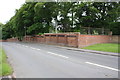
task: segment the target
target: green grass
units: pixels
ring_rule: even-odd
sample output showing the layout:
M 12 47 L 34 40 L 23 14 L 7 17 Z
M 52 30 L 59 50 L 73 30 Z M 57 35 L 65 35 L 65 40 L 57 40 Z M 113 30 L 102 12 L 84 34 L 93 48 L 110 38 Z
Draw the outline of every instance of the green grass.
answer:
M 0 76 L 4 76 L 12 74 L 13 71 L 12 68 L 7 61 L 7 57 L 4 51 L 0 48 Z
M 85 49 L 93 50 L 100 51 L 109 52 L 120 53 L 120 49 L 119 51 L 118 46 L 120 46 L 120 44 L 109 43 L 105 43 L 103 44 L 97 44 L 86 47 L 82 48 Z

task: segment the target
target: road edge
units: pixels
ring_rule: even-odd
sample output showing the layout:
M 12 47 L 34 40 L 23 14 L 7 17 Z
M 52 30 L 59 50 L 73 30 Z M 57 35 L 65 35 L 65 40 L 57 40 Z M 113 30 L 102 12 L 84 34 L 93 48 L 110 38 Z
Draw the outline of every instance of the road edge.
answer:
M 63 48 L 69 50 L 79 51 L 92 53 L 98 54 L 105 55 L 113 56 L 120 57 L 120 54 L 118 53 L 107 52 L 99 51 L 92 50 L 84 49 L 74 48 L 68 47 L 58 46 L 59 48 Z

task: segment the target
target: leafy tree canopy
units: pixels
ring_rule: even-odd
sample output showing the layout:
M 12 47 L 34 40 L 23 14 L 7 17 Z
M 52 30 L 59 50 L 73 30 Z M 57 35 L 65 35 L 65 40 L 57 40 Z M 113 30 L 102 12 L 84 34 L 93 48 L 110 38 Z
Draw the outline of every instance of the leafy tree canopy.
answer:
M 57 24 L 59 27 L 60 32 L 76 31 L 80 31 L 81 26 L 84 27 L 100 28 L 104 28 L 111 29 L 113 32 L 113 34 L 117 34 L 118 36 L 120 33 L 116 30 L 118 30 L 120 25 L 118 21 L 120 18 L 120 2 L 26 2 L 20 9 L 16 10 L 16 12 L 14 16 L 4 25 L 3 25 L 0 22 L 0 27 L 1 25 L 3 26 L 3 39 L 6 39 L 12 37 L 18 37 L 19 40 L 22 40 L 24 35 L 35 35 L 39 33 L 48 33 L 50 29 L 54 29 L 56 28 L 56 25 L 53 25 L 53 23 Z M 52 30 L 54 31 L 56 30 Z

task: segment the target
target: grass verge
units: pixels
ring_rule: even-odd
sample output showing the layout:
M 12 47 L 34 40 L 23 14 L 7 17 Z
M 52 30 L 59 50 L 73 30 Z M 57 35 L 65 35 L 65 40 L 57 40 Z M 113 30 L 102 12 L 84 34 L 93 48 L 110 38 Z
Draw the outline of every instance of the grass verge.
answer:
M 81 49 L 86 49 L 99 51 L 110 52 L 116 53 L 120 53 L 120 50 L 118 49 L 120 45 L 120 44 L 110 43 L 105 43 L 103 44 L 97 44 L 86 47 L 85 47 Z
M 7 60 L 7 57 L 4 51 L 0 48 L 0 76 L 6 76 L 12 74 L 13 71 L 11 66 L 9 64 Z

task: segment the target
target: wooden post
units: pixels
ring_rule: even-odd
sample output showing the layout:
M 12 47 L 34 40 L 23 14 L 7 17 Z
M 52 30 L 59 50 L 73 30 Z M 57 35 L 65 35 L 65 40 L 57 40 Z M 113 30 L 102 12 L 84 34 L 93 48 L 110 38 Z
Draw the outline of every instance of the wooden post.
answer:
M 90 32 L 90 27 L 88 27 L 88 34 L 92 34 Z

